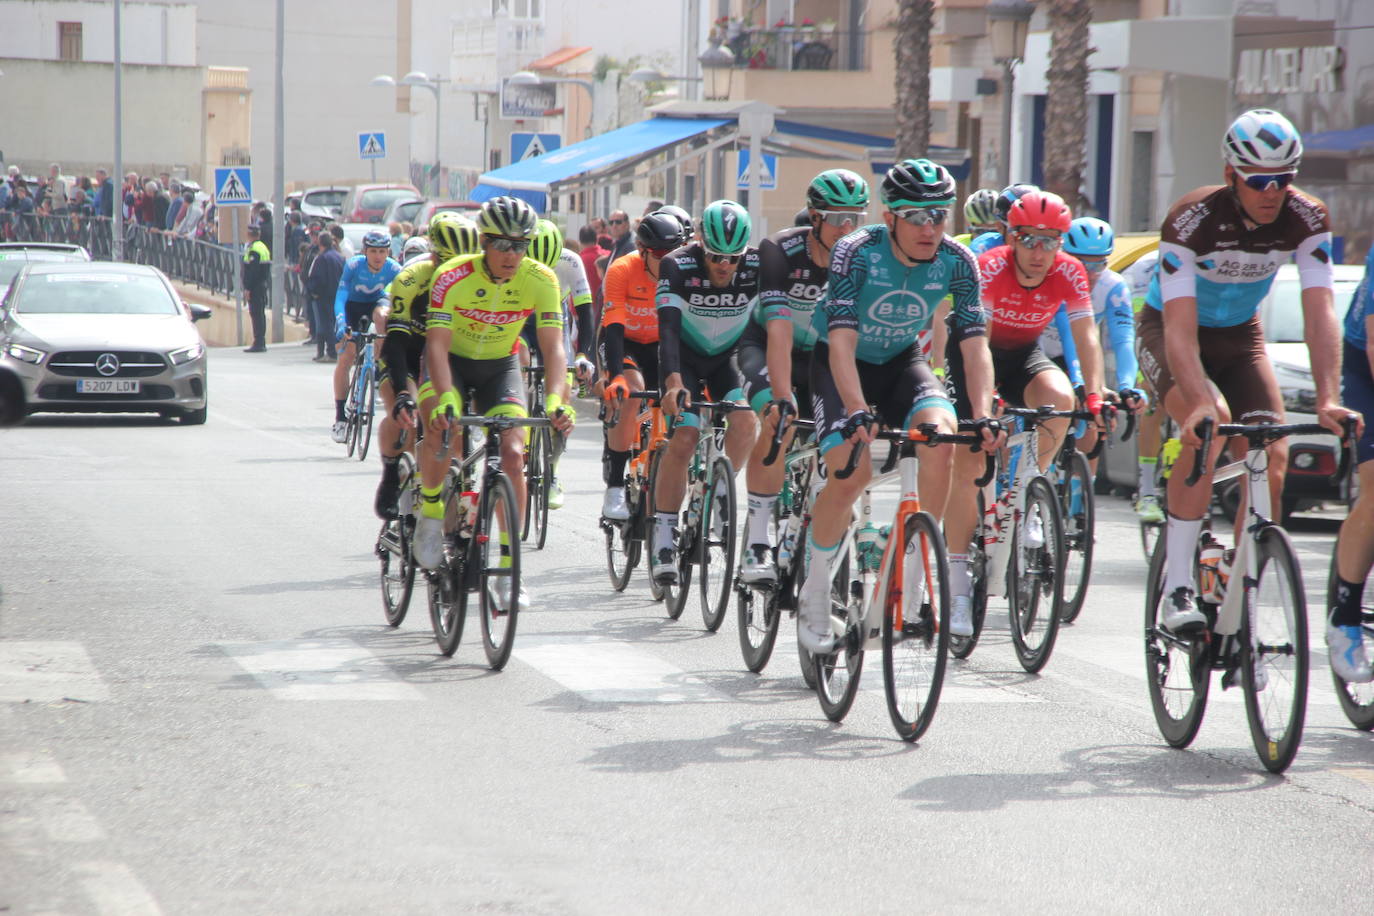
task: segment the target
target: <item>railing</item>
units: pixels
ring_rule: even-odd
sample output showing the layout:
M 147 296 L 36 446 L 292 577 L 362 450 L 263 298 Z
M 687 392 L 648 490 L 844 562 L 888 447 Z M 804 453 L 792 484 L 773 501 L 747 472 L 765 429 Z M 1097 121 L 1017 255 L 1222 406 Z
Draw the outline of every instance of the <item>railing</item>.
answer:
M 831 70 L 852 71 L 866 69 L 867 33 L 828 31 L 806 27 L 784 27 L 765 29 L 744 29 L 724 43 L 724 47 L 734 54 L 736 67 L 755 69 L 805 70 Z

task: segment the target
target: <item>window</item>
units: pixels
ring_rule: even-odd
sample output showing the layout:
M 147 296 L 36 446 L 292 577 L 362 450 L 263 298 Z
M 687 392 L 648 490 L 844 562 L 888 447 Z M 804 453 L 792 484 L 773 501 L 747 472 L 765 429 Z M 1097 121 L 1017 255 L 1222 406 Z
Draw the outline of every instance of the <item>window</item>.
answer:
M 83 61 L 82 34 L 82 22 L 58 22 L 59 37 L 59 60 L 66 61 Z

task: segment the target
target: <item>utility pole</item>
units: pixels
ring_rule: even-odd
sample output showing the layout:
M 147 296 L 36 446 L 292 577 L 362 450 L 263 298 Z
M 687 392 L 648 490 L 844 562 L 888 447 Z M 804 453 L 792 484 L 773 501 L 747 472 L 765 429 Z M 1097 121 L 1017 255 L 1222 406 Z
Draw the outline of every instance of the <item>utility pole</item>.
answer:
M 285 283 L 286 251 L 286 233 L 285 229 L 286 209 L 284 186 L 284 20 L 285 0 L 276 0 L 275 138 L 274 171 L 272 226 L 274 249 L 271 253 L 270 280 L 271 284 L 272 321 L 271 336 L 273 341 L 279 343 L 284 340 L 284 317 L 286 309 Z
M 123 190 L 122 135 L 122 0 L 114 0 L 114 50 L 113 57 L 114 79 L 114 141 L 113 174 L 110 181 L 116 198 L 113 202 L 111 260 L 117 262 L 123 260 Z

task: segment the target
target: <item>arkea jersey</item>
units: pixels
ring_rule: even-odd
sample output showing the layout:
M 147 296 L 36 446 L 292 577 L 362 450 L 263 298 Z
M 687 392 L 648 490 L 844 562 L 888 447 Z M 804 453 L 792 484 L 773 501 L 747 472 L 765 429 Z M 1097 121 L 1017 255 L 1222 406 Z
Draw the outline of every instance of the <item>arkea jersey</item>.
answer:
M 564 328 L 557 278 L 552 270 L 531 258 L 523 258 L 512 279 L 499 284 L 489 277 L 482 254 L 459 257 L 443 263 L 433 278 L 426 328 L 451 330 L 450 353 L 472 359 L 497 359 L 516 353 L 519 334 L 529 316 L 534 313 L 537 328 Z
M 978 257 L 983 307 L 987 314 L 989 345 L 992 349 L 1015 350 L 1032 346 L 1052 320 L 1057 309 L 1064 303 L 1070 321 L 1092 317 L 1093 309 L 1086 271 L 1078 260 L 1062 251 L 1058 251 L 1043 281 L 1034 288 L 1023 287 L 1017 280 L 1012 248 L 1002 245 Z
M 347 260 L 337 288 L 334 308 L 335 316 L 343 316 L 345 303 L 350 301 L 371 304 L 386 296 L 386 288 L 400 271 L 402 266 L 394 260 L 388 257 L 379 271 L 374 272 L 369 269 L 365 255 L 355 255 Z
M 701 355 L 713 356 L 733 349 L 750 319 L 751 309 L 758 293 L 760 262 L 758 248 L 747 248 L 727 286 L 720 288 L 711 285 L 704 249 L 700 243 L 692 243 L 669 254 L 660 261 L 660 276 L 657 287 L 656 306 L 659 312 L 670 309 L 680 310 L 682 342 Z
M 843 327 L 858 332 L 856 359 L 881 365 L 920 340 L 921 333 L 929 329 L 939 304 L 947 296 L 954 298 L 949 321 L 952 339 L 959 340 L 985 333 L 985 316 L 979 300 L 979 270 L 973 256 L 966 247 L 945 236 L 938 245 L 933 259 L 906 267 L 893 251 L 888 228 L 883 223 L 861 227 L 840 239 L 832 250 L 828 289 L 824 305 L 817 310 L 815 322 L 820 340 L 828 340 L 829 331 Z
M 1114 353 L 1118 388 L 1133 386 L 1137 372 L 1135 349 L 1134 316 L 1129 286 L 1123 277 L 1109 268 L 1100 273 L 1091 290 L 1091 299 L 1094 312 L 1094 320 L 1098 323 L 1102 339 L 1111 347 Z M 1067 354 L 1067 360 L 1076 360 L 1074 341 L 1068 328 L 1067 312 L 1062 303 L 1055 318 L 1040 336 L 1041 346 L 1046 355 L 1052 358 Z
M 1344 322 L 1344 337 L 1351 345 L 1363 350 L 1368 345 L 1367 319 L 1374 316 L 1374 249 L 1372 245 L 1365 262 L 1365 274 L 1355 292 Z M 1374 418 L 1366 418 L 1366 422 L 1374 422 Z
M 807 243 L 812 231 L 808 226 L 785 229 L 763 240 L 759 245 L 760 273 L 758 305 L 754 312 L 754 321 L 763 327 L 773 320 L 788 320 L 792 324 L 794 348 L 810 351 L 818 336 L 812 317 L 826 289 L 828 270 L 812 262 Z
M 1198 325 L 1208 327 L 1231 327 L 1251 320 L 1270 288 L 1279 266 L 1292 258 L 1297 264 L 1302 288 L 1332 288 L 1332 259 L 1329 217 L 1325 204 L 1292 186 L 1276 219 L 1270 224 L 1247 229 L 1235 195 L 1228 186 L 1198 188 L 1175 203 L 1162 227 L 1159 268 L 1147 296 L 1147 305 L 1162 310 L 1165 301 L 1181 298 L 1196 298 Z
M 643 256 L 637 251 L 617 259 L 607 270 L 604 286 L 602 327 L 618 324 L 624 327 L 624 339 L 653 345 L 658 342 L 658 319 L 655 305 L 658 281 L 649 274 Z

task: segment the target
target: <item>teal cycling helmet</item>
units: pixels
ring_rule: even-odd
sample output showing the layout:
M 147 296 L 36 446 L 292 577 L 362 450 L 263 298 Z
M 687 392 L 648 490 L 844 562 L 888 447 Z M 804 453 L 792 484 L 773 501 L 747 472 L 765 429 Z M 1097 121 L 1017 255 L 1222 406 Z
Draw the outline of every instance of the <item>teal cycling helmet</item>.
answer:
M 701 229 L 704 246 L 708 252 L 723 255 L 734 255 L 742 253 L 747 246 L 751 231 L 751 219 L 746 209 L 737 202 L 729 200 L 717 200 L 707 205 L 701 217 Z
M 955 199 L 955 181 L 945 167 L 926 159 L 906 159 L 889 169 L 882 182 L 883 201 L 889 209 L 951 206 Z
M 807 189 L 806 196 L 807 207 L 819 210 L 828 210 L 836 208 L 864 207 L 868 205 L 870 194 L 868 184 L 859 174 L 846 169 L 833 169 L 822 172 L 813 178 Z
M 1108 222 L 1092 217 L 1081 217 L 1071 221 L 1069 229 L 1064 238 L 1063 247 L 1068 254 L 1088 256 L 1107 256 L 1112 253 L 1114 245 L 1114 231 Z
M 967 198 L 964 204 L 964 214 L 966 222 L 971 226 L 988 226 L 994 224 L 997 220 L 997 213 L 996 208 L 999 192 L 992 189 L 984 188 L 976 191 Z
M 542 218 L 537 221 L 535 234 L 531 241 L 528 253 L 536 260 L 551 268 L 557 264 L 564 249 L 562 233 L 558 226 L 550 220 Z

